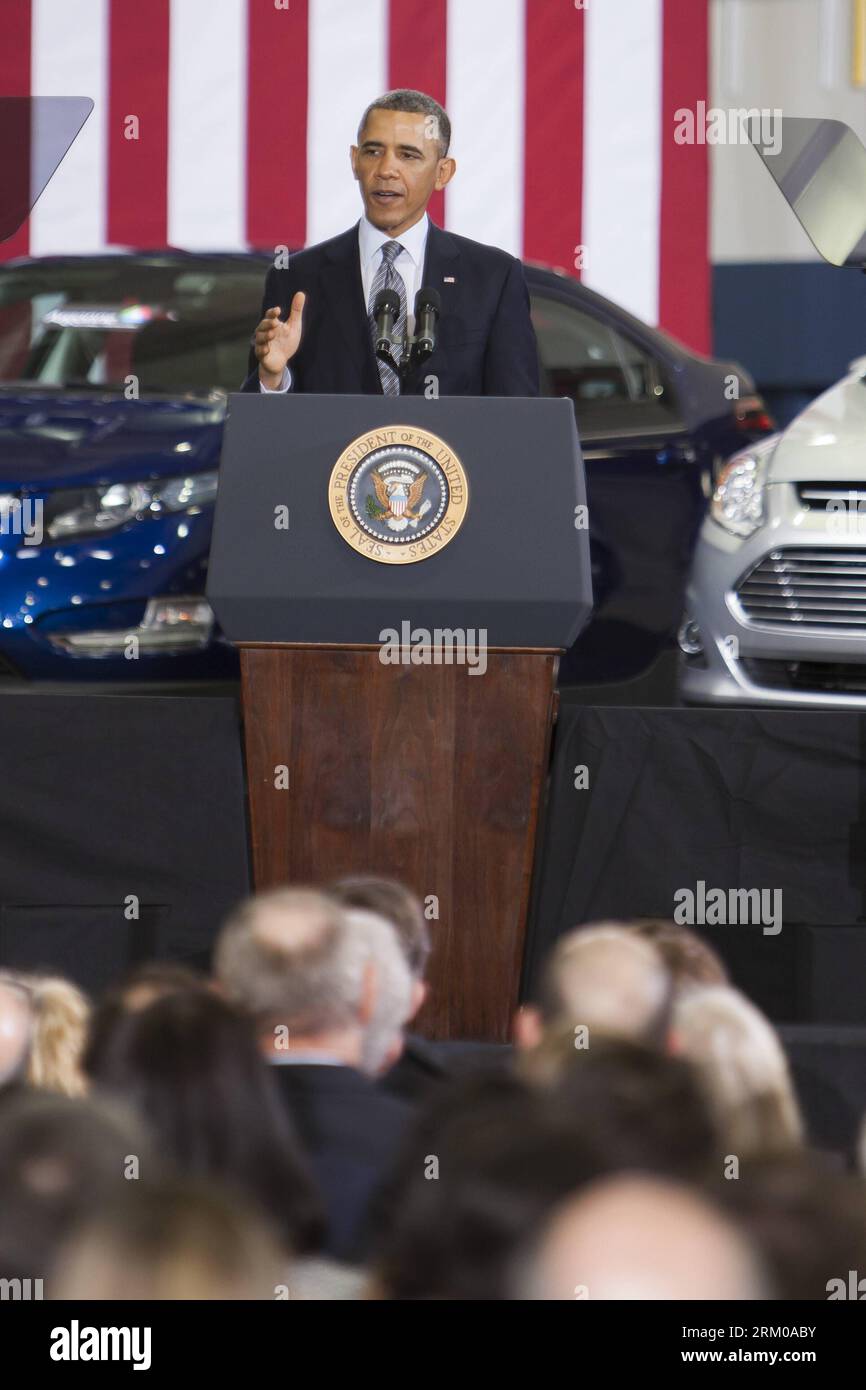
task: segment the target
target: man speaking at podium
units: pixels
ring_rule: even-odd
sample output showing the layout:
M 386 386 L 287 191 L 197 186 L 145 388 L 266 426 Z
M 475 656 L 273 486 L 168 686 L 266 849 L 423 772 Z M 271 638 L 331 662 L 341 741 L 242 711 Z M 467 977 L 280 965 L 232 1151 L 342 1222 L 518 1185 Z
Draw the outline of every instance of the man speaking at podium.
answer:
M 271 268 L 266 277 L 261 321 L 256 329 L 244 391 L 403 395 L 538 396 L 539 390 L 537 347 L 521 263 L 505 251 L 447 232 L 429 220 L 426 209 L 434 191 L 444 188 L 453 178 L 457 164 L 448 155 L 452 130 L 446 112 L 434 99 L 417 91 L 397 90 L 377 99 L 365 112 L 351 156 L 352 169 L 361 191 L 365 212 L 358 224 L 340 235 L 292 255 L 287 268 Z M 397 345 L 389 361 L 377 356 L 376 347 L 387 336 Z M 412 354 L 403 345 L 415 337 L 420 341 Z

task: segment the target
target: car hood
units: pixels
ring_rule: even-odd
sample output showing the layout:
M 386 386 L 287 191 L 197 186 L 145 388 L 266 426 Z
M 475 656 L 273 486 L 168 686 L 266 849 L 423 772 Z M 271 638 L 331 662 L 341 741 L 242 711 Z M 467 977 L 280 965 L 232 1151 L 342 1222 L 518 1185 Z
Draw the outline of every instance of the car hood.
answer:
M 148 397 L 130 401 L 119 395 L 47 391 L 23 386 L 0 390 L 0 489 L 55 487 L 61 482 L 72 486 L 180 474 L 186 471 L 215 466 L 226 405 L 225 397 Z
M 848 481 L 866 481 L 866 378 L 861 365 L 856 370 L 818 397 L 783 432 L 770 464 L 769 482 Z

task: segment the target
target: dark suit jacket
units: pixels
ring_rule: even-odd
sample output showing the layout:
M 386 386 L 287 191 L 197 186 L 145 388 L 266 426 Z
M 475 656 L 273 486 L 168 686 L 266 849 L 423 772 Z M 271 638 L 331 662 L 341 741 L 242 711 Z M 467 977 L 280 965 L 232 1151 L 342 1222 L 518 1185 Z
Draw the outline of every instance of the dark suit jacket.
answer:
M 326 1251 L 336 1258 L 357 1264 L 364 1261 L 375 1233 L 367 1226 L 372 1201 L 394 1164 L 412 1111 L 405 1103 L 385 1093 L 359 1072 L 350 1067 L 299 1063 L 273 1066 L 272 1071 L 306 1151 L 326 1207 L 328 1229 Z
M 424 395 L 428 376 L 437 376 L 439 395 L 500 396 L 536 396 L 540 393 L 537 344 L 530 317 L 528 293 L 520 262 L 502 250 L 447 232 L 430 222 L 421 284 L 437 289 L 442 302 L 437 345 L 433 355 L 409 374 L 402 394 Z M 268 270 L 261 312 L 279 305 L 285 319 L 296 291 L 306 292 L 301 344 L 290 364 L 294 390 L 312 393 L 383 394 L 362 289 L 357 225 L 339 236 L 292 255 L 288 268 Z M 259 391 L 257 362 L 251 349 L 245 391 Z
M 432 1044 L 422 1037 L 412 1034 L 406 1034 L 403 1050 L 399 1058 L 378 1084 L 382 1090 L 413 1105 L 427 1099 L 432 1091 L 448 1082 L 450 1074 L 441 1056 Z

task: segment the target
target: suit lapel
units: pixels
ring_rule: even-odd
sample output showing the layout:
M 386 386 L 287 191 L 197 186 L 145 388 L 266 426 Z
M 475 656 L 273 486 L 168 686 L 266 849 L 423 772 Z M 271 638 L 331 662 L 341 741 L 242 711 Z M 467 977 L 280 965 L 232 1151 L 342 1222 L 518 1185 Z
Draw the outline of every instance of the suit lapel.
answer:
M 376 362 L 363 294 L 358 241 L 358 223 L 352 229 L 334 240 L 327 252 L 328 263 L 323 276 L 324 291 L 348 350 L 349 361 L 359 364 L 360 393 L 383 393 Z
M 423 286 L 437 289 L 442 297 L 443 314 L 456 285 L 444 283 L 447 276 L 456 276 L 455 262 L 459 260 L 459 249 L 455 238 L 431 221 L 429 224 L 422 281 Z
M 428 231 L 423 272 L 419 288 L 423 287 L 437 290 L 441 299 L 440 323 L 448 316 L 456 312 L 460 285 L 459 267 L 460 253 L 456 239 L 431 221 Z M 405 386 L 405 394 L 414 394 L 417 383 L 432 370 L 435 374 L 438 350 L 427 361 L 413 368 L 408 374 Z

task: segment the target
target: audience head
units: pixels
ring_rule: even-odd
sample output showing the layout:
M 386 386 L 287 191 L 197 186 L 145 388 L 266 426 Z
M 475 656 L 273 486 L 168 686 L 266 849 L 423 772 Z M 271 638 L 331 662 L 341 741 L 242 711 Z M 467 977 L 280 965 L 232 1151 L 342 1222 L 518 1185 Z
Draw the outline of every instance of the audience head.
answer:
M 601 923 L 577 929 L 558 940 L 544 968 L 538 1005 L 521 1010 L 516 1023 L 516 1042 L 523 1047 L 536 1045 L 549 1028 L 584 1028 L 590 1037 L 603 1036 L 629 1038 L 658 1046 L 664 1045 L 668 1026 L 671 997 L 671 980 L 656 949 L 623 924 Z
M 359 936 L 350 932 L 343 907 L 323 892 L 312 888 L 282 888 L 247 899 L 227 920 L 215 946 L 215 972 L 222 991 L 253 1017 L 263 1042 L 296 1048 L 324 1047 L 351 1065 L 360 1065 L 363 1032 L 371 1016 L 374 980 L 366 946 Z
M 802 1123 L 785 1053 L 776 1032 L 758 1008 L 736 990 L 727 986 L 713 986 L 685 991 L 675 1001 L 672 1024 L 671 1047 L 687 1059 L 695 1069 L 723 1140 L 730 1152 L 738 1155 L 799 1144 L 802 1138 Z
M 576 1049 L 571 1036 L 569 1052 L 563 1044 L 557 1067 L 548 1067 L 540 1078 L 535 1073 L 536 1051 L 525 1054 L 522 1069 L 530 1079 L 546 1083 L 557 1109 L 581 1127 L 587 1158 L 598 1175 L 634 1169 L 684 1181 L 702 1182 L 717 1175 L 722 1161 L 721 1138 L 694 1071 L 687 1061 L 626 1040 L 598 1038 L 586 1049 Z M 542 1055 L 550 1044 L 543 1042 L 537 1052 Z
M 718 1186 L 719 1200 L 760 1248 L 780 1300 L 816 1300 L 862 1298 L 866 1285 L 851 1293 L 850 1271 L 856 1271 L 854 1283 L 866 1276 L 866 1187 L 860 1178 L 832 1169 L 827 1161 L 802 1149 L 756 1155 L 741 1161 L 736 1181 L 721 1181 Z
M 273 1088 L 271 1074 L 258 1048 L 251 1021 L 226 1000 L 207 990 L 170 993 L 145 1007 L 122 1014 L 104 1040 L 91 1076 L 97 1088 L 126 1099 L 147 1123 L 162 1152 L 182 1175 L 218 1181 L 257 1205 L 287 1249 L 303 1253 L 318 1246 L 324 1220 L 287 1114 Z
M 36 1091 L 19 1091 L 0 1097 L 0 1278 L 50 1280 L 57 1248 L 74 1226 L 139 1178 L 158 1177 L 157 1159 L 139 1119 L 121 1105 L 96 1098 L 73 1098 Z
M 370 1068 L 368 1029 L 381 1032 L 376 1000 L 388 990 L 375 945 L 408 981 L 408 973 L 393 931 L 383 922 L 379 931 L 368 921 L 353 927 L 348 910 L 327 893 L 311 888 L 282 888 L 251 898 L 231 915 L 220 934 L 215 951 L 216 975 L 225 994 L 254 1017 L 263 1049 L 271 1056 L 284 1049 L 325 1054 L 357 1069 Z
M 415 894 L 404 885 L 394 880 L 370 875 L 360 875 L 342 878 L 331 885 L 329 891 L 345 906 L 369 911 L 388 921 L 395 930 L 413 980 L 412 1017 L 416 1015 L 426 996 L 425 974 L 432 946 L 430 932 L 421 902 Z
M 151 1301 L 156 1300 L 270 1300 L 286 1278 L 283 1256 L 260 1217 L 235 1192 L 227 1193 L 209 1185 L 189 1182 L 176 1182 L 160 1186 L 135 1184 L 75 1230 L 58 1255 L 54 1297 L 63 1300 Z
M 4 974 L 0 979 L 0 1089 L 26 1080 L 29 1058 L 35 1027 L 33 996 L 32 989 L 21 980 Z
M 399 1058 L 403 1045 L 403 1030 L 411 1015 L 413 1000 L 413 982 L 405 956 L 394 929 L 387 920 L 377 914 L 359 909 L 346 909 L 348 929 L 366 943 L 368 958 L 375 967 L 375 986 L 370 1014 L 363 1035 L 361 1067 L 368 1075 L 375 1076 L 388 1069 Z
M 33 1031 L 27 1066 L 27 1082 L 34 1087 L 71 1096 L 84 1095 L 87 1085 L 82 1063 L 91 1012 L 89 1001 L 76 986 L 59 977 L 26 976 L 23 981 L 29 986 L 33 1015 Z
M 119 1019 L 125 1015 L 144 1008 L 156 1000 L 178 992 L 187 993 L 192 990 L 208 990 L 210 986 L 208 980 L 180 963 L 169 961 L 155 961 L 137 967 L 103 994 L 91 1015 L 83 1062 L 85 1072 L 89 1075 L 98 1070 L 103 1046 L 111 1035 Z
M 723 985 L 729 983 L 728 972 L 719 955 L 698 933 L 669 919 L 643 918 L 631 921 L 627 924 L 636 935 L 652 944 L 658 952 L 670 976 L 675 990 L 692 985 Z
M 517 1297 L 547 1300 L 754 1300 L 772 1297 L 758 1255 L 732 1221 L 701 1196 L 686 1187 L 656 1177 L 625 1175 L 606 1179 L 569 1199 L 553 1214 L 534 1251 L 519 1270 Z
M 452 1083 L 436 1094 L 418 1117 L 404 1147 L 392 1184 L 382 1196 L 383 1227 L 374 1268 L 374 1291 L 387 1299 L 497 1300 L 507 1297 L 508 1261 L 522 1240 L 562 1198 L 596 1175 L 578 1126 L 557 1110 L 546 1095 L 506 1073 L 479 1073 Z

